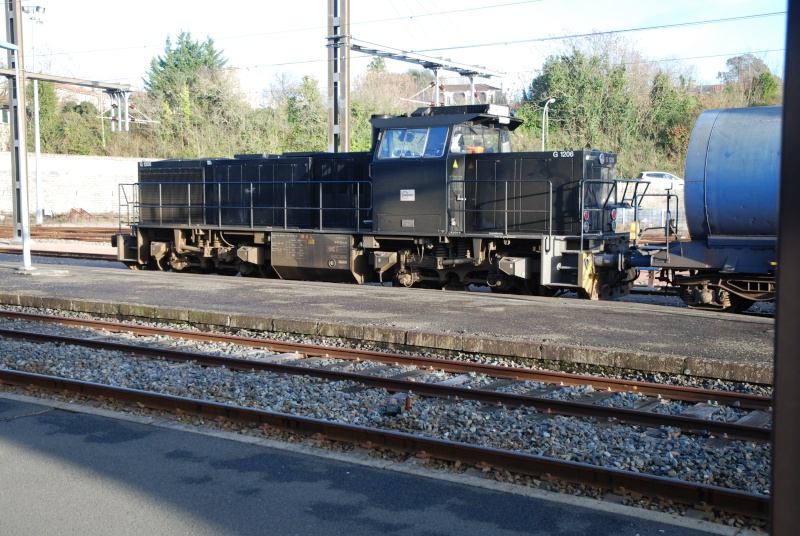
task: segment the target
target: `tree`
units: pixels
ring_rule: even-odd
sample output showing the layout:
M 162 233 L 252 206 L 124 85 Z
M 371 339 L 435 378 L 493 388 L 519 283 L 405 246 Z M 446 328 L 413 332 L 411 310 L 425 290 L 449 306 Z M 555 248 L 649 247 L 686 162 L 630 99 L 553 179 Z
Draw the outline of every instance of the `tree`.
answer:
M 724 84 L 733 84 L 743 86 L 748 86 L 763 73 L 771 73 L 769 69 L 761 59 L 749 53 L 742 55 L 730 58 L 726 61 L 727 71 L 723 72 L 719 72 L 717 78 Z
M 170 156 L 199 157 L 211 154 L 232 154 L 239 152 L 236 145 L 241 127 L 246 123 L 249 106 L 238 88 L 238 82 L 230 72 L 224 68 L 227 62 L 210 37 L 203 42 L 194 41 L 189 32 L 181 32 L 174 47 L 167 37 L 164 55 L 153 59 L 145 85 L 152 104 L 147 107 L 161 123 L 157 131 L 165 144 L 174 147 Z
M 304 76 L 300 85 L 294 87 L 286 102 L 287 121 L 290 128 L 290 136 L 287 142 L 287 149 L 293 151 L 324 151 L 327 146 L 327 112 L 324 99 L 319 89 L 317 80 L 309 76 Z
M 384 58 L 379 56 L 375 56 L 371 61 L 367 68 L 367 72 L 373 73 L 380 74 L 388 72 L 385 62 Z
M 742 101 L 744 106 L 760 106 L 779 103 L 780 99 L 780 83 L 778 78 L 774 76 L 761 59 L 752 54 L 746 54 L 730 58 L 726 61 L 727 71 L 718 73 L 718 78 L 725 86 L 727 96 L 732 99 Z
M 780 99 L 781 86 L 777 77 L 768 72 L 764 72 L 754 79 L 752 83 L 751 102 L 753 106 L 766 105 L 773 105 L 778 103 Z
M 607 34 L 572 40 L 566 43 L 563 50 L 547 58 L 539 75 L 532 80 L 516 115 L 529 123 L 514 131 L 514 144 L 518 148 L 538 150 L 543 102 L 553 97 L 557 100 L 550 106 L 549 147 L 571 149 L 592 148 L 616 152 L 622 156 L 618 162 L 618 175 L 630 178 L 643 169 L 660 169 L 677 172 L 682 167 L 688 135 L 699 111 L 699 101 L 689 90 L 688 77 L 673 67 L 663 67 L 660 72 L 619 35 Z
M 681 78 L 679 86 L 673 83 L 668 74 L 660 70 L 654 78 L 650 95 L 650 105 L 649 116 L 652 122 L 653 134 L 657 143 L 671 156 L 682 158 L 688 148 L 688 142 L 694 122 L 700 110 L 699 100 L 692 94 L 685 90 L 685 80 Z
M 609 51 L 597 52 L 573 47 L 568 54 L 555 55 L 548 57 L 542 69 L 542 74 L 534 79 L 525 95 L 525 100 L 529 106 L 537 106 L 552 97 L 557 99 L 551 106 L 551 123 L 561 133 L 560 142 L 568 142 L 574 148 L 601 148 L 605 150 L 621 151 L 634 144 L 637 139 L 640 111 L 639 104 L 632 91 L 626 65 L 614 59 Z
M 420 104 L 408 101 L 423 88 L 429 86 L 424 76 L 425 71 L 411 71 L 401 74 L 382 71 L 378 72 L 368 69 L 366 73 L 355 79 L 351 102 L 351 149 L 355 151 L 366 151 L 370 149 L 372 140 L 370 119 L 373 114 L 397 114 L 413 111 Z M 422 85 L 417 84 L 422 80 Z
M 174 49 L 169 35 L 166 40 L 164 55 L 151 60 L 148 78 L 144 80 L 147 91 L 152 95 L 161 97 L 168 101 L 177 101 L 177 96 L 186 85 L 193 85 L 202 71 L 214 73 L 218 72 L 226 65 L 227 60 L 222 57 L 222 51 L 217 51 L 214 45 L 214 41 L 209 37 L 202 43 L 193 41 L 189 32 L 181 31 Z

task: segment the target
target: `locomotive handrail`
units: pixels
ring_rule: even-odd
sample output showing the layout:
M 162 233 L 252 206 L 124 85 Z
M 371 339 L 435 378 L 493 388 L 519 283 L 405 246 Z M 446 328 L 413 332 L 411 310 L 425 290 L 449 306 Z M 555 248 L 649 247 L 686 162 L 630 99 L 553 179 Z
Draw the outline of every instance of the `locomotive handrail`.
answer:
M 639 229 L 634 239 L 633 247 L 640 250 L 647 249 L 651 250 L 656 249 L 666 251 L 666 262 L 669 263 L 670 247 L 671 213 L 672 215 L 670 200 L 674 197 L 676 206 L 675 231 L 676 241 L 680 243 L 680 239 L 678 237 L 677 230 L 680 226 L 680 207 L 678 195 L 668 192 L 664 194 L 646 194 L 646 189 L 644 194 L 638 195 L 634 210 L 634 217 L 635 221 L 639 221 L 639 207 L 641 199 L 646 195 L 649 197 L 666 197 L 667 209 L 663 226 L 649 227 L 643 229 Z M 663 230 L 664 232 L 664 247 L 644 247 L 639 244 L 640 235 L 649 230 Z
M 175 211 L 187 211 L 185 218 L 189 227 L 200 225 L 221 225 L 232 210 L 248 214 L 235 223 L 253 229 L 262 227 L 290 229 L 297 227 L 290 224 L 291 217 L 301 212 L 317 212 L 319 220 L 316 225 L 307 227 L 322 231 L 325 227 L 325 216 L 335 212 L 354 212 L 356 222 L 351 226 L 330 225 L 331 229 L 348 228 L 361 232 L 363 216 L 372 210 L 371 202 L 362 207 L 362 201 L 371 197 L 363 186 L 370 186 L 369 181 L 342 180 L 322 180 L 294 181 L 289 180 L 264 182 L 242 181 L 230 181 L 149 182 L 132 184 L 139 197 L 131 204 L 139 213 L 139 220 L 145 223 L 156 223 L 160 226 L 173 222 Z M 353 202 L 346 206 L 325 206 L 325 193 L 323 188 L 327 185 L 345 185 L 351 187 L 346 193 Z M 263 187 L 277 187 L 282 189 L 282 204 L 259 204 L 254 193 Z M 295 206 L 290 203 L 292 188 L 309 188 L 309 199 L 317 198 L 317 205 Z M 256 221 L 258 210 L 283 212 L 282 220 L 266 224 Z M 141 189 L 157 188 L 157 203 L 142 203 Z M 237 202 L 225 203 L 225 199 L 233 201 L 231 194 L 225 194 L 224 187 L 241 187 Z M 193 201 L 193 191 L 197 192 L 197 185 L 202 199 Z M 216 199 L 208 199 L 209 191 Z M 147 218 L 148 214 L 155 214 L 156 218 Z M 316 195 L 312 192 L 316 186 Z M 140 216 L 143 210 L 145 217 Z M 198 222 L 197 214 L 201 215 Z
M 628 182 L 615 179 L 587 179 L 579 181 L 580 193 L 580 215 L 583 219 L 585 211 L 594 212 L 600 212 L 613 207 L 614 209 L 618 204 L 617 197 L 618 191 L 617 186 L 618 182 Z M 603 184 L 610 185 L 611 187 L 602 203 L 596 202 L 595 206 L 587 207 L 586 203 L 587 201 L 585 195 L 586 189 L 583 187 L 590 184 Z M 583 224 L 585 220 L 581 222 L 580 230 L 581 230 L 580 236 L 582 243 L 584 236 L 600 236 L 604 233 L 602 229 L 598 229 L 593 233 L 586 232 Z M 609 203 L 613 194 L 614 197 L 613 202 Z
M 452 184 L 462 183 L 466 186 L 468 184 L 490 183 L 495 185 L 504 184 L 503 209 L 473 208 L 455 208 L 451 206 L 450 195 L 447 196 L 447 214 L 463 212 L 465 215 L 469 213 L 502 213 L 504 218 L 503 225 L 503 236 L 511 236 L 509 228 L 509 214 L 545 213 L 547 222 L 545 231 L 548 239 L 552 240 L 553 227 L 552 222 L 552 209 L 553 187 L 552 181 L 547 179 L 449 179 L 447 183 L 448 192 Z M 546 204 L 547 209 L 519 209 L 509 210 L 509 184 L 516 183 L 522 184 L 543 183 L 548 185 Z M 538 192 L 529 194 L 519 194 L 514 198 L 528 197 L 534 195 L 540 195 Z M 472 229 L 469 234 L 481 234 Z
M 120 235 L 122 233 L 124 219 L 124 226 L 131 228 L 133 234 L 136 235 L 136 225 L 139 221 L 138 214 L 138 194 L 137 183 L 118 184 L 118 223 Z M 129 199 L 128 190 L 130 188 L 132 199 Z M 125 212 L 125 218 L 123 218 L 123 212 Z

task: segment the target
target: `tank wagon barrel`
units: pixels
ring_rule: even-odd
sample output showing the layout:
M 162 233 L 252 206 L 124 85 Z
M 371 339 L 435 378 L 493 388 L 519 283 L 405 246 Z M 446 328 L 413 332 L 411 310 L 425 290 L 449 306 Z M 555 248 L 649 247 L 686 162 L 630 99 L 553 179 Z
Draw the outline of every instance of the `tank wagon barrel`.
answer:
M 660 268 L 673 274 L 668 280 L 679 288 L 681 297 L 690 307 L 734 312 L 743 310 L 756 301 L 770 301 L 774 299 L 777 243 L 777 217 L 782 107 L 757 107 L 742 109 L 710 110 L 702 113 L 694 126 L 688 147 L 685 170 L 684 195 L 686 218 L 691 241 L 681 241 L 677 238 L 659 247 L 650 246 L 648 251 L 634 251 L 629 260 L 631 266 Z M 685 271 L 689 275 L 676 275 Z

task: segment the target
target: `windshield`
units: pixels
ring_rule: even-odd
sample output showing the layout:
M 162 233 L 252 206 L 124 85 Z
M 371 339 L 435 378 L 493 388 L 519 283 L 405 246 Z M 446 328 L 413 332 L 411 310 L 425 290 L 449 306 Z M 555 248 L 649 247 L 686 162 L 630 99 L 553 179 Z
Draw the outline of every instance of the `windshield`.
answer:
M 423 157 L 430 158 L 441 157 L 444 153 L 444 148 L 448 133 L 448 127 L 433 127 L 409 129 L 399 128 L 387 129 L 384 133 L 379 152 L 378 157 L 382 159 L 387 158 L 416 158 Z
M 510 135 L 508 130 L 482 125 L 459 125 L 454 128 L 453 136 L 451 141 L 450 152 L 455 154 L 474 153 L 504 153 L 511 152 L 511 148 Z

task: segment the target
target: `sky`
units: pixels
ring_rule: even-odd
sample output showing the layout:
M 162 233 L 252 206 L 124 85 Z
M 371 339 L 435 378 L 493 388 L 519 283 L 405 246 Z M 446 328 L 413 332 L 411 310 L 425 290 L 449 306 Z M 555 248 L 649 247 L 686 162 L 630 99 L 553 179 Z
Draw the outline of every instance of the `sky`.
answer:
M 564 37 L 597 32 L 616 32 L 649 60 L 692 67 L 698 84 L 713 84 L 728 58 L 750 52 L 762 59 L 774 74 L 783 77 L 787 0 L 350 0 L 352 38 L 375 45 L 442 58 L 503 73 L 487 82 L 512 91 L 527 86 L 540 70 L 547 56 L 564 50 Z M 23 42 L 26 69 L 54 75 L 131 85 L 133 89 L 141 89 L 152 59 L 164 53 L 167 36 L 174 40 L 185 30 L 198 42 L 210 37 L 239 76 L 243 89 L 253 102 L 281 76 L 299 81 L 305 74 L 315 77 L 324 92 L 327 84 L 326 44 L 328 0 L 225 0 L 139 0 L 122 4 L 98 0 L 22 0 L 22 5 L 45 7 L 41 23 L 24 19 Z M 364 73 L 372 57 L 353 52 L 351 62 L 352 78 Z M 388 60 L 387 66 L 391 72 L 402 72 L 419 66 Z M 442 76 L 456 76 L 442 71 Z

